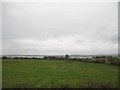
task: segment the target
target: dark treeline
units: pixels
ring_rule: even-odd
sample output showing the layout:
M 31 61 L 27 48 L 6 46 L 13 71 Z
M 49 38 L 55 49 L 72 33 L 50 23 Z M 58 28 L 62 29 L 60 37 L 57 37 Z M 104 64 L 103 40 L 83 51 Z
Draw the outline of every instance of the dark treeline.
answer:
M 70 58 L 69 55 L 66 54 L 65 57 L 55 56 L 44 56 L 43 58 L 33 57 L 11 57 L 3 56 L 2 59 L 32 59 L 45 60 L 68 60 L 72 61 L 70 60 L 74 61 L 87 62 L 99 63 L 111 65 L 115 65 L 120 66 L 120 58 L 117 56 L 95 56 L 91 58 L 85 57 L 87 58 Z

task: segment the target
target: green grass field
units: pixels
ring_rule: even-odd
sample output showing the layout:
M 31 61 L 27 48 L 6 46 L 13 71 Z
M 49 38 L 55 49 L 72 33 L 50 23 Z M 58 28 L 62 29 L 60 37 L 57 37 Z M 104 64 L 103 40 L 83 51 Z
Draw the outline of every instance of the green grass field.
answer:
M 119 67 L 110 65 L 93 63 L 81 62 L 74 61 L 50 60 L 20 60 L 6 59 L 8 60 L 3 60 L 2 65 L 2 73 L 3 77 L 2 78 L 2 82 L 3 88 L 11 88 L 9 87 L 16 88 L 72 88 L 95 87 L 99 87 L 97 88 L 104 87 L 117 87 L 118 83 L 118 68 Z
M 0 59 L 0 90 L 2 87 L 2 59 Z

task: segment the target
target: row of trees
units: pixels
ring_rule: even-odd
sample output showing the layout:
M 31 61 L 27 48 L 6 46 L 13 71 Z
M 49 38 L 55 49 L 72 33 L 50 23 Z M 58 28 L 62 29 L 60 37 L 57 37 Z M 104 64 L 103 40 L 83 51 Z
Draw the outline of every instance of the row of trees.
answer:
M 66 54 L 65 57 L 51 56 L 44 56 L 43 58 L 31 57 L 33 58 L 27 57 L 13 57 L 12 59 L 35 59 L 48 60 L 70 60 L 84 62 L 88 62 L 99 63 L 112 65 L 116 65 L 120 66 L 120 58 L 116 56 L 98 56 L 90 58 L 70 58 L 69 55 Z M 11 59 L 10 57 L 3 56 L 2 59 Z
M 65 57 L 53 56 L 44 56 L 43 58 L 37 57 L 11 57 L 3 56 L 2 59 L 69 59 L 69 55 L 67 54 L 66 53 Z
M 120 66 L 120 58 L 119 57 L 109 56 L 107 57 L 103 57 L 99 58 L 101 57 L 97 58 L 96 57 L 90 58 L 83 58 L 79 59 L 77 58 L 71 59 L 75 61 L 85 62 L 89 62 L 98 63 L 111 65 L 115 65 Z

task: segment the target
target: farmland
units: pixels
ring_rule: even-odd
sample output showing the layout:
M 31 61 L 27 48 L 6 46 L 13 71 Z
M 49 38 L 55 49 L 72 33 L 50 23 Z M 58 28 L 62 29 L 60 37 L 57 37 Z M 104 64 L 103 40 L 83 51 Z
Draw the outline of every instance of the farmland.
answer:
M 75 61 L 59 60 L 42 60 L 28 59 L 24 60 L 10 59 L 4 59 L 2 63 L 2 73 L 3 77 L 2 78 L 2 82 L 3 88 L 43 88 L 78 88 L 91 87 L 96 88 L 96 87 L 100 88 L 107 87 L 117 87 L 118 83 L 118 66 L 109 65 L 96 63 L 80 62 Z

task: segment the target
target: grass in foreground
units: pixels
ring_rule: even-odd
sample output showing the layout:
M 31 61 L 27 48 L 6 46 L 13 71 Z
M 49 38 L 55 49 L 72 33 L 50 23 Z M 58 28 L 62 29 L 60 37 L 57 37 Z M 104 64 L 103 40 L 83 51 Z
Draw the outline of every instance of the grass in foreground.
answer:
M 9 87 L 16 88 L 75 88 L 94 87 L 102 88 L 107 87 L 107 88 L 112 87 L 117 87 L 118 83 L 118 67 L 116 66 L 101 64 L 93 63 L 89 63 L 73 61 L 52 60 L 20 60 L 6 59 L 8 60 L 3 60 L 2 67 L 3 71 L 2 76 L 3 74 L 3 80 L 2 82 L 3 88 L 11 88 Z
M 2 59 L 0 59 L 0 90 L 2 87 Z

